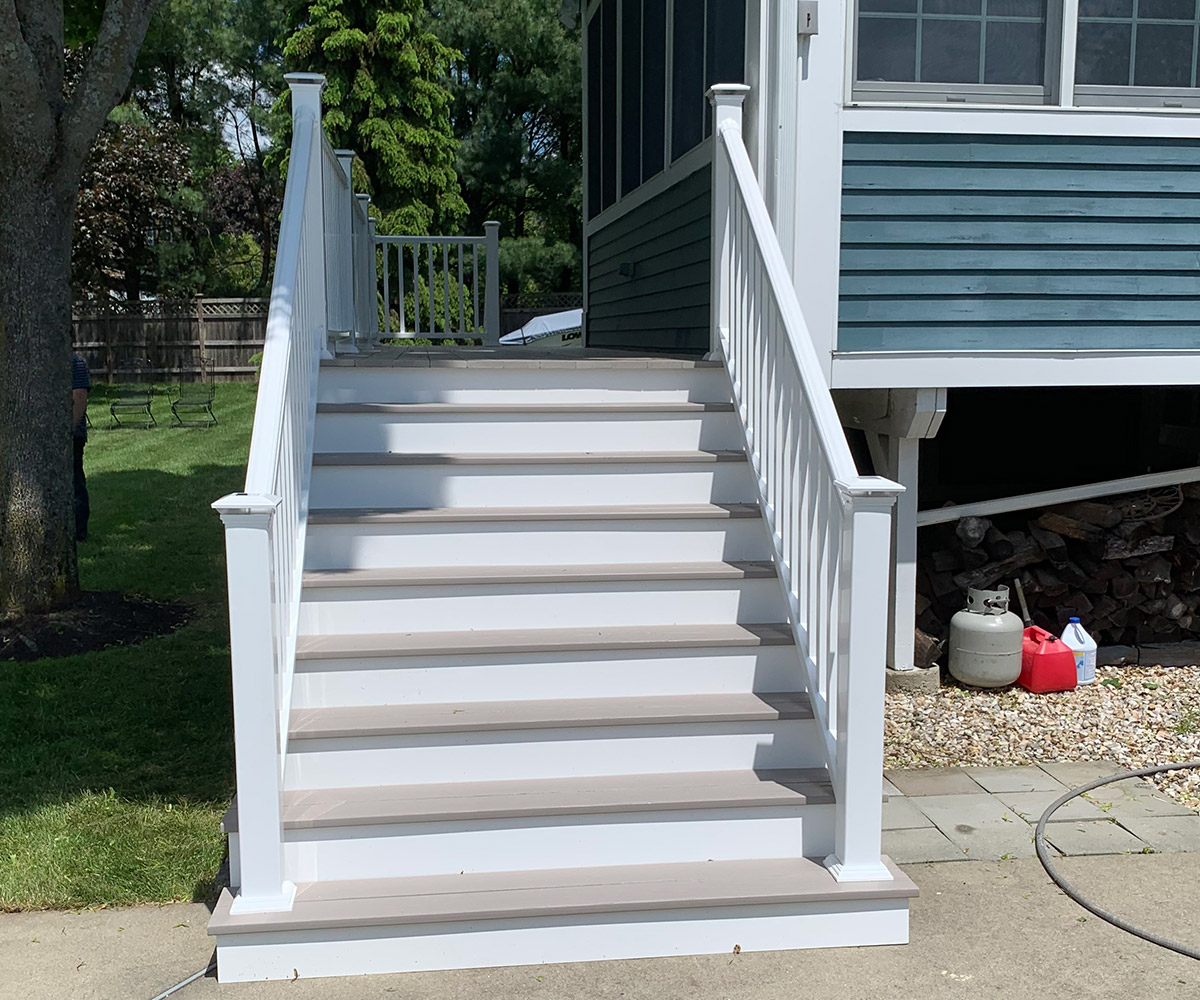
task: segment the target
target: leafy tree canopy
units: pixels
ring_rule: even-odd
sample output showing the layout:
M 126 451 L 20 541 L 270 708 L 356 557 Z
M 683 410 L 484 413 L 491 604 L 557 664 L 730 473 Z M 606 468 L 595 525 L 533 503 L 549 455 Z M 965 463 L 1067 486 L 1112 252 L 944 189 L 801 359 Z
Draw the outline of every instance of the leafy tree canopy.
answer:
M 284 50 L 288 70 L 323 73 L 328 83 L 323 99 L 325 128 L 334 147 L 353 149 L 359 156 L 374 204 L 382 215 L 380 230 L 386 233 L 456 232 L 465 212 L 455 169 L 456 144 L 450 125 L 450 96 L 443 83 L 454 53 L 426 26 L 421 0 L 314 0 L 297 10 Z

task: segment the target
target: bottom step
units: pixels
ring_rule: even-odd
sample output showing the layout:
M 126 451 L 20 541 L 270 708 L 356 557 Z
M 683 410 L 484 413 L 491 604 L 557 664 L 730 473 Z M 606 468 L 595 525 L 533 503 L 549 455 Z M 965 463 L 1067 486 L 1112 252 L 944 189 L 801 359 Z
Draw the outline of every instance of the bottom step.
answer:
M 774 859 L 420 877 L 404 879 L 309 883 L 299 886 L 291 912 L 232 915 L 230 892 L 223 893 L 207 930 L 218 939 L 218 978 L 224 982 L 570 962 L 748 951 L 906 943 L 908 936 L 908 900 L 918 894 L 915 885 L 887 859 L 892 882 L 838 883 L 817 860 Z

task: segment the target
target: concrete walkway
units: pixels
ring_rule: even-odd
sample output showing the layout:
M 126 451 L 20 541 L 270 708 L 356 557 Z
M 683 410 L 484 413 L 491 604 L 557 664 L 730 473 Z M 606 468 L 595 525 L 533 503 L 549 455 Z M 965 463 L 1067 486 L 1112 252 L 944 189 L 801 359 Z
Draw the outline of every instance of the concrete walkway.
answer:
M 1068 789 L 1123 770 L 1111 762 L 1076 762 L 1023 767 L 951 768 L 886 771 L 883 850 L 898 863 L 1004 860 L 1035 857 L 1034 830 L 1043 812 Z M 1128 779 L 1099 788 L 1062 806 L 1047 825 L 1046 839 L 1061 855 L 1078 856 L 1148 853 L 1200 852 L 1200 815 L 1172 800 L 1141 779 Z

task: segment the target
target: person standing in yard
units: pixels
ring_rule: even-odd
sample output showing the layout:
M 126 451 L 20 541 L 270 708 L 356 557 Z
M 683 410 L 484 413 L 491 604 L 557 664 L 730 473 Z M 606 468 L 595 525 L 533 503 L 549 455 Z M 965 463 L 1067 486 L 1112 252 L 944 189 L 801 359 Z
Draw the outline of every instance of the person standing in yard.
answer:
M 90 506 L 84 470 L 83 458 L 87 437 L 87 408 L 89 392 L 91 388 L 90 373 L 87 364 L 80 354 L 72 352 L 72 417 L 74 460 L 74 492 L 76 540 L 87 541 Z

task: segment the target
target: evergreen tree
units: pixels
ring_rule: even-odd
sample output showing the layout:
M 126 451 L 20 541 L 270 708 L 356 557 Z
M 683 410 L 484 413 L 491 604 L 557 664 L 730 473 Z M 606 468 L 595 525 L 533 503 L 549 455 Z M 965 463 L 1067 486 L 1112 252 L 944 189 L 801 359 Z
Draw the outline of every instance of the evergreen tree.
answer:
M 421 0 L 311 0 L 302 10 L 283 49 L 288 70 L 322 73 L 328 83 L 323 98 L 325 127 L 333 146 L 354 149 L 361 161 L 374 205 L 382 216 L 380 230 L 386 233 L 456 233 L 465 212 L 455 168 L 456 143 L 450 125 L 450 95 L 443 84 L 454 53 L 427 28 Z

